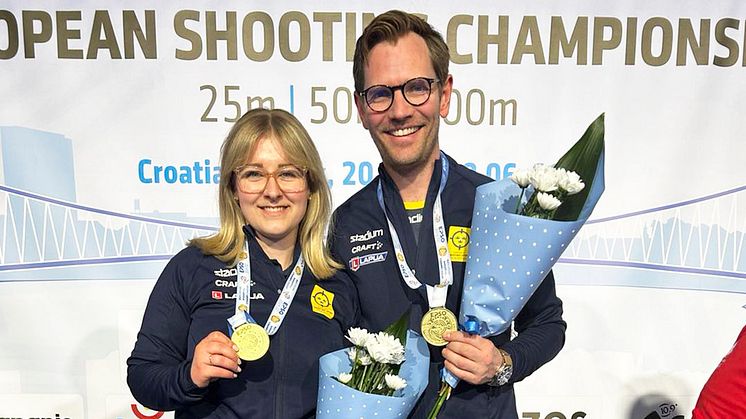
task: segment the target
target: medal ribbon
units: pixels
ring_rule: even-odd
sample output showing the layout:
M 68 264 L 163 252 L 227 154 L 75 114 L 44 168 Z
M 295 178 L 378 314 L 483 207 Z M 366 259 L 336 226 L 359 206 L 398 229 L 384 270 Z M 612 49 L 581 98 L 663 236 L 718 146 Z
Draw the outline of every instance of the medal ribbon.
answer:
M 250 315 L 250 303 L 251 275 L 250 260 L 248 250 L 248 241 L 246 241 L 244 247 L 244 257 L 239 260 L 237 266 L 237 287 L 235 313 L 228 321 L 231 326 L 234 330 L 241 325 L 248 322 L 256 323 Z M 264 328 L 268 335 L 273 335 L 277 332 L 287 313 L 298 289 L 305 266 L 305 262 L 301 253 L 276 302 L 268 319 L 264 326 Z
M 450 254 L 448 248 L 441 199 L 441 194 L 448 178 L 449 164 L 447 157 L 441 151 L 441 179 L 438 193 L 433 208 L 433 234 L 436 245 L 440 282 L 437 286 L 426 285 L 429 307 L 444 307 L 449 286 L 453 283 L 453 273 Z M 381 179 L 379 179 L 377 190 L 377 196 L 379 204 L 386 218 L 390 234 L 392 238 L 397 263 L 403 280 L 411 289 L 417 289 L 423 285 L 416 277 L 406 261 L 403 248 L 398 235 L 385 209 Z

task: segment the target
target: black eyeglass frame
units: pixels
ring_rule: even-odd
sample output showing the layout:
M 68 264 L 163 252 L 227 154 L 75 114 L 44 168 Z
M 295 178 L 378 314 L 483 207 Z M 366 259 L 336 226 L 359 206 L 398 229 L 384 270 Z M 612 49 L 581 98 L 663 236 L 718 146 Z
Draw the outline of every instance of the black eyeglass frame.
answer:
M 402 92 L 402 96 L 406 102 L 413 106 L 420 106 L 426 103 L 432 94 L 432 84 L 441 82 L 441 80 L 436 78 L 420 77 L 416 77 L 406 81 L 402 85 L 391 86 L 380 84 L 371 86 L 364 90 L 356 93 L 364 100 L 369 109 L 375 112 L 385 112 L 393 105 L 394 97 L 397 90 Z M 407 96 L 404 89 L 405 86 L 410 83 L 419 80 L 423 80 L 427 81 L 429 90 L 426 98 L 421 103 L 413 103 Z M 380 110 L 374 109 L 368 99 L 368 92 L 375 88 L 385 88 L 389 90 L 391 94 L 388 106 L 384 109 Z

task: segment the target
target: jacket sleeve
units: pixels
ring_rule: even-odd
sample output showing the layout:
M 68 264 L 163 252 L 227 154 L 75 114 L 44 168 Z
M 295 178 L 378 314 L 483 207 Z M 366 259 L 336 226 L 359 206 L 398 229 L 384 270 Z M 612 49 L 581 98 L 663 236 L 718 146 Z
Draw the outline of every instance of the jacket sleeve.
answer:
M 157 410 L 174 410 L 201 400 L 207 389 L 199 389 L 192 381 L 190 375 L 191 359 L 187 359 L 188 333 L 190 322 L 190 309 L 184 290 L 187 281 L 192 281 L 192 276 L 196 270 L 184 266 L 183 252 L 170 261 L 157 281 L 148 302 L 140 331 L 132 353 L 127 362 L 128 367 L 127 382 L 134 397 L 146 407 Z
M 701 390 L 692 414 L 692 419 L 722 418 L 729 417 L 745 417 L 746 411 L 746 392 L 743 391 L 746 386 L 746 325 L 741 331 L 734 345 L 717 366 Z
M 340 253 L 340 237 L 342 228 L 340 224 L 341 220 L 339 216 L 339 208 L 332 215 L 332 222 L 330 222 L 329 229 L 327 233 L 327 246 L 333 259 L 344 265 L 343 270 L 347 268 L 344 258 Z
M 361 321 L 360 316 L 361 318 L 360 302 L 358 292 L 352 280 L 344 270 L 339 270 L 336 275 L 342 280 L 345 297 L 348 308 L 349 315 L 345 317 L 347 320 L 343 327 L 343 334 L 347 334 L 349 328 L 360 326 Z
M 343 243 L 344 232 L 337 217 L 339 210 L 336 210 L 332 217 L 334 222 L 329 224 L 331 227 L 327 235 L 327 245 L 330 251 L 332 258 L 343 265 L 337 274 L 341 277 L 348 288 L 347 294 L 349 297 L 352 308 L 351 321 L 345 328 L 344 333 L 351 327 L 368 327 L 363 321 L 361 311 L 361 305 L 358 290 L 350 274 L 346 261 L 347 259 L 344 254 Z
M 555 283 L 551 270 L 516 318 L 515 325 L 517 336 L 511 341 L 504 344 L 501 348 L 510 354 L 513 361 L 513 373 L 509 382 L 513 383 L 523 379 L 556 356 L 564 345 L 565 337 L 566 323 L 562 318 L 562 301 L 556 296 Z

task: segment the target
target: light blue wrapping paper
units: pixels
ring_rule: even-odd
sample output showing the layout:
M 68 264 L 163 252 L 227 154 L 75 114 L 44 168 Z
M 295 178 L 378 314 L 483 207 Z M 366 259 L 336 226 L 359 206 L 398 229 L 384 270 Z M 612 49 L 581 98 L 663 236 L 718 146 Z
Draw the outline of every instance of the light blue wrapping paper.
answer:
M 500 334 L 507 329 L 583 225 L 587 220 L 604 190 L 604 153 L 601 152 L 594 179 L 578 220 L 570 222 L 539 219 L 515 214 L 516 204 L 522 190 L 508 178 L 488 183 L 477 188 L 473 213 L 469 251 L 466 266 L 459 319 L 460 324 L 465 324 L 468 315 L 476 318 L 479 324 L 479 335 L 486 337 Z M 453 388 L 459 380 L 444 369 L 444 378 Z M 524 203 L 533 192 L 529 186 L 523 198 Z
M 490 336 L 498 334 L 506 330 L 588 218 L 604 190 L 604 156 L 602 152 L 599 160 L 594 179 L 578 221 L 559 221 L 539 219 L 515 214 L 515 208 L 521 189 L 509 179 L 488 183 L 477 188 L 472 226 L 459 321 L 463 325 L 469 315 L 476 317 L 480 325 L 480 336 Z M 532 191 L 527 190 L 526 196 L 530 196 Z
M 338 377 L 339 373 L 351 371 L 351 365 L 348 355 L 349 348 L 336 351 L 325 355 L 320 358 L 319 378 L 319 389 L 317 399 L 317 418 L 406 418 L 423 392 L 428 383 L 429 351 L 426 343 L 420 335 L 409 330 L 405 347 L 405 360 L 402 364 L 398 375 L 407 380 L 407 386 L 390 396 L 375 395 L 361 392 L 337 381 L 334 377 Z

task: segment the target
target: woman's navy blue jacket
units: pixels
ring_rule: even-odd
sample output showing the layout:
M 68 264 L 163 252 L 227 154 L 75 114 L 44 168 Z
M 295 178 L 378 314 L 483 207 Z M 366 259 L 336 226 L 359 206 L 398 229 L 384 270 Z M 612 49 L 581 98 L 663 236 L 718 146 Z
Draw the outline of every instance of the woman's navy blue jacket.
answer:
M 295 418 L 314 417 L 318 382 L 318 358 L 345 345 L 344 333 L 357 321 L 357 296 L 349 277 L 341 271 L 331 278 L 318 281 L 306 267 L 296 295 L 285 319 L 277 333 L 270 338 L 269 352 L 260 360 L 241 363 L 242 370 L 235 379 L 219 379 L 204 389 L 197 388 L 190 378 L 190 366 L 196 344 L 212 331 L 228 332 L 227 320 L 235 311 L 236 270 L 212 256 L 207 256 L 191 245 L 172 258 L 157 281 L 149 299 L 135 347 L 128 361 L 128 384 L 135 398 L 144 405 L 154 410 L 176 410 L 176 418 Z M 250 229 L 244 228 L 251 244 L 249 250 L 252 276 L 250 313 L 259 325 L 264 325 L 292 267 L 283 272 L 277 261 L 269 259 L 252 236 Z M 296 261 L 299 253 L 296 246 Z

